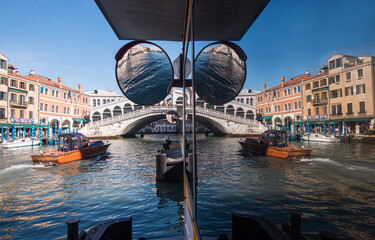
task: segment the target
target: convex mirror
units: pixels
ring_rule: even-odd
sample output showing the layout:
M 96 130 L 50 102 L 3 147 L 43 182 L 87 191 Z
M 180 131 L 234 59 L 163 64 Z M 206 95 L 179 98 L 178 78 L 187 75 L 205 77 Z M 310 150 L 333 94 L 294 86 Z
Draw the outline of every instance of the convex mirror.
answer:
M 163 100 L 169 93 L 173 84 L 173 69 L 172 64 L 168 56 L 162 48 L 153 43 L 144 41 L 134 41 L 127 44 L 120 49 L 116 55 L 116 77 L 118 85 L 125 96 L 132 101 L 141 105 L 153 105 Z
M 196 91 L 199 97 L 208 103 L 215 105 L 220 105 L 232 101 L 240 92 L 244 84 L 246 76 L 246 63 L 247 57 L 243 50 L 236 44 L 229 42 L 218 42 L 207 45 L 197 56 L 195 62 L 195 77 Z

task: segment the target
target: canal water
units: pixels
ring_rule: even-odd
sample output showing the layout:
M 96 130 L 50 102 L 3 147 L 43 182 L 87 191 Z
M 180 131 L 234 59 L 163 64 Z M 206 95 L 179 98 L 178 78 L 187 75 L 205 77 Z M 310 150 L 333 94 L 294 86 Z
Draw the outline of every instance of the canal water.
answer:
M 237 138 L 223 138 L 203 137 L 198 140 L 199 176 L 198 203 L 198 219 L 202 235 L 209 236 L 217 236 L 223 233 L 231 236 L 231 213 L 246 213 L 264 216 L 277 224 L 289 221 L 288 211 L 293 210 L 303 211 L 302 230 L 313 239 L 319 239 L 316 234 L 322 230 L 331 230 L 341 235 L 345 239 L 375 239 L 375 148 L 373 144 L 305 143 L 305 147 L 313 150 L 311 157 L 300 161 L 289 161 L 275 158 L 249 155 L 242 152 Z M 46 167 L 32 164 L 30 154 L 38 154 L 38 148 L 27 148 L 12 150 L 0 150 L 0 239 L 63 239 L 66 235 L 66 220 L 73 217 L 81 218 L 80 229 L 85 229 L 106 220 L 116 218 L 133 216 L 133 239 L 143 236 L 149 239 L 179 235 L 183 235 L 183 198 L 182 185 L 178 183 L 155 183 L 155 151 L 160 148 L 164 137 L 146 136 L 145 139 L 131 139 L 111 140 L 107 155 L 60 165 Z

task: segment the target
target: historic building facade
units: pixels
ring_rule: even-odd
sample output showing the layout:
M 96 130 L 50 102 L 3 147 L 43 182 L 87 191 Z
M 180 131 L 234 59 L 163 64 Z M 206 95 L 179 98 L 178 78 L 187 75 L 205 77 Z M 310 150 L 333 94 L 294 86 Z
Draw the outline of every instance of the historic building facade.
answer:
M 356 57 L 339 54 L 334 54 L 328 61 L 328 66 L 324 66 L 319 74 L 313 78 L 303 82 L 302 86 L 304 106 L 303 111 L 304 120 L 321 128 L 322 124 L 326 123 L 332 128 L 340 128 L 342 132 L 346 127 L 349 132 L 359 133 L 369 128 L 374 128 L 374 120 L 375 108 L 374 104 L 375 96 L 374 91 L 375 85 L 375 79 L 374 75 L 375 69 L 375 57 Z
M 108 89 L 106 90 L 108 91 L 102 90 L 95 90 L 87 92 L 84 93 L 90 97 L 90 107 L 93 108 L 97 107 L 98 106 L 107 104 L 125 99 L 125 97 L 124 96 L 117 93 L 118 92 L 113 92 Z
M 285 77 L 281 77 L 281 84 L 278 85 L 267 90 L 267 85 L 263 83 L 263 92 L 256 94 L 257 102 L 256 109 L 258 116 L 261 116 L 259 120 L 261 120 L 265 125 L 273 128 L 275 127 L 280 128 L 289 124 L 289 125 L 295 122 L 300 120 L 302 116 L 302 104 L 301 85 L 302 81 L 310 79 L 312 77 L 307 70 L 306 73 L 293 78 L 285 82 Z
M 35 74 L 32 69 L 27 77 L 27 78 L 33 80 L 38 83 L 40 87 L 39 104 L 39 116 L 43 123 L 50 123 L 53 128 L 55 127 L 55 123 L 57 123 L 59 128 L 66 129 L 70 127 L 80 128 L 84 123 L 89 121 L 90 107 L 89 108 L 90 101 L 89 96 L 83 93 L 82 92 L 82 85 L 78 83 L 78 90 L 62 85 L 62 79 L 60 76 L 56 82 L 46 77 Z

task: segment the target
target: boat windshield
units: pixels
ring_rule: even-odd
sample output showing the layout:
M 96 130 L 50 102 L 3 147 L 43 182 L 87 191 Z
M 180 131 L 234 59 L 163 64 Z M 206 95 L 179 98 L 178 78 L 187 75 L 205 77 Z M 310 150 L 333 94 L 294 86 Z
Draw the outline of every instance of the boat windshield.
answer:
M 287 143 L 287 133 L 282 133 L 281 140 L 281 142 L 285 147 Z
M 70 140 L 68 136 L 62 137 L 61 135 L 59 138 L 59 150 L 64 151 L 69 151 L 70 149 Z
M 270 133 L 269 136 L 269 140 L 268 145 L 273 146 L 277 145 L 276 144 L 276 137 L 275 133 Z

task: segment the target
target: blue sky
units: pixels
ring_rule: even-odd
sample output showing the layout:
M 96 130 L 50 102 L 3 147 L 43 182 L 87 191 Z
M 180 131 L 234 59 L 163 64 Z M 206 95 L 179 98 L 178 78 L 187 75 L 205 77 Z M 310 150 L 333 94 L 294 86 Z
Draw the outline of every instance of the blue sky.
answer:
M 38 74 L 51 78 L 56 81 L 57 77 L 62 77 L 64 85 L 76 88 L 78 83 L 83 84 L 83 91 L 109 88 L 120 93 L 115 78 L 115 54 L 127 41 L 119 41 L 93 0 L 0 0 L 2 24 L 0 38 L 0 52 L 10 59 L 10 63 L 16 66 L 21 73 L 25 75 L 32 69 Z M 320 68 L 327 63 L 327 59 L 336 53 L 358 56 L 375 56 L 375 0 L 272 0 L 241 41 L 236 42 L 248 54 L 247 67 L 248 72 L 244 88 L 249 88 L 261 90 L 264 82 L 270 87 L 280 83 L 280 77 L 290 78 L 302 74 L 307 70 L 316 75 Z M 177 56 L 181 48 L 181 43 L 175 42 L 156 42 L 169 54 L 172 60 Z M 196 49 L 197 52 L 209 42 L 197 43 Z

